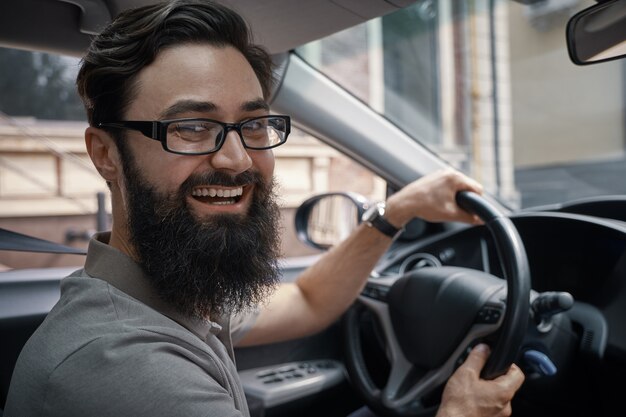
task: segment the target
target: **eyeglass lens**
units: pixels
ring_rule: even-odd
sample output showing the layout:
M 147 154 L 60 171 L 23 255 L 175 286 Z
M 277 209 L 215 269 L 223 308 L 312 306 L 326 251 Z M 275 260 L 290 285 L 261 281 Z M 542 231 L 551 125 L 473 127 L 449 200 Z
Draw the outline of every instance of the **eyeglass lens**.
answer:
M 216 149 L 224 139 L 225 131 L 224 127 L 220 124 L 204 120 L 188 120 L 169 123 L 167 130 L 167 143 L 168 149 L 178 152 L 191 153 L 207 152 Z M 275 146 L 283 142 L 286 136 L 286 124 L 284 119 L 276 117 L 263 117 L 250 120 L 241 124 L 239 132 L 247 148 L 256 149 L 264 149 Z

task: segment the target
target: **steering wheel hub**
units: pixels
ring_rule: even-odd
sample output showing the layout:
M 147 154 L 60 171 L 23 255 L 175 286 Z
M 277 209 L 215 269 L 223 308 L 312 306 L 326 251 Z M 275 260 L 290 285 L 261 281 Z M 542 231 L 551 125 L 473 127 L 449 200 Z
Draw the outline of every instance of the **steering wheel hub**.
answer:
M 388 294 L 389 313 L 398 342 L 406 358 L 415 366 L 426 369 L 440 368 L 453 353 L 475 323 L 480 311 L 486 301 L 505 288 L 504 281 L 484 272 L 452 267 L 424 268 L 401 277 L 393 285 Z

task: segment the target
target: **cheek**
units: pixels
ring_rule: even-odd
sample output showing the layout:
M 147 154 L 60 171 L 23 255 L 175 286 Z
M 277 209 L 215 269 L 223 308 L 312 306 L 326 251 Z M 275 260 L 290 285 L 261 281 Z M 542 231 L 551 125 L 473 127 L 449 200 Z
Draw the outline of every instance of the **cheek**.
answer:
M 250 152 L 250 156 L 252 159 L 254 166 L 258 171 L 267 181 L 271 181 L 274 172 L 275 160 L 273 152 L 270 150 L 266 150 L 264 151 L 256 151 Z
M 198 162 L 192 157 L 173 154 L 164 151 L 157 142 L 158 148 L 152 146 L 136 150 L 135 154 L 136 165 L 140 172 L 143 179 L 148 182 L 159 191 L 164 192 L 177 191 L 180 186 L 197 166 Z

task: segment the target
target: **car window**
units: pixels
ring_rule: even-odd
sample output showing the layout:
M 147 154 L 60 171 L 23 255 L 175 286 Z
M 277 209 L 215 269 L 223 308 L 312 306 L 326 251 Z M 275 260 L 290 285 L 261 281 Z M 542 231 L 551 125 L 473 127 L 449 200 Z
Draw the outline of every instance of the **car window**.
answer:
M 0 227 L 13 231 L 85 249 L 89 238 L 95 231 L 108 229 L 110 212 L 108 190 L 105 183 L 95 170 L 86 152 L 83 136 L 87 124 L 84 110 L 76 91 L 74 83 L 79 64 L 78 59 L 55 55 L 0 48 L 0 176 Z M 330 191 L 351 191 L 360 193 L 371 199 L 383 199 L 387 188 L 384 181 L 332 148 L 312 136 L 294 128 L 285 146 L 275 149 L 276 170 L 282 207 L 283 254 L 287 257 L 314 254 L 318 251 L 307 247 L 296 238 L 294 227 L 294 213 L 301 202 L 315 194 Z M 0 269 L 80 265 L 85 261 L 82 256 L 0 251 Z
M 503 0 L 491 2 L 440 2 L 425 0 L 407 8 L 303 46 L 296 51 L 304 59 L 439 156 L 478 180 L 504 203 L 513 208 L 533 207 L 589 197 L 626 193 L 624 113 L 624 60 L 581 68 L 572 64 L 568 57 L 563 31 L 568 18 L 585 4 L 547 2 L 529 6 Z

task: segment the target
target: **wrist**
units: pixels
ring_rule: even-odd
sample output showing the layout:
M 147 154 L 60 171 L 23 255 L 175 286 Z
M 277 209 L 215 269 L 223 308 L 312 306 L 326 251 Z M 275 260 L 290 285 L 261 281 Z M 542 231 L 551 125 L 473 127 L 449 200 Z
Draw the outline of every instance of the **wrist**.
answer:
M 386 202 L 385 219 L 396 228 L 401 229 L 415 216 L 407 215 L 403 209 L 402 204 L 394 199 L 390 197 Z
M 363 223 L 367 224 L 370 227 L 376 229 L 383 234 L 393 239 L 402 231 L 402 227 L 398 227 L 390 222 L 387 218 L 386 213 L 387 211 L 385 202 L 378 202 L 368 206 L 361 219 Z

